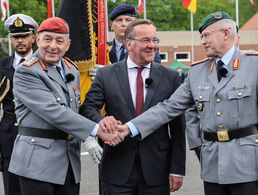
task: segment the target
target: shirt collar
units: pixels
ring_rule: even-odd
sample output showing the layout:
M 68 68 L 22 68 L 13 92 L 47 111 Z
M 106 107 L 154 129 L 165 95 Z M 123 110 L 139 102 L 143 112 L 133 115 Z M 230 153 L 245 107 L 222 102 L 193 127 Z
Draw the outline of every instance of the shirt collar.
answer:
M 16 51 L 14 55 L 16 61 L 19 62 L 21 62 L 19 61 L 23 58 L 25 59 L 25 61 L 33 57 L 33 51 L 31 50 L 28 55 L 25 56 L 25 57 L 21 57 Z
M 127 61 L 127 65 L 128 69 L 137 68 L 138 68 L 138 65 L 133 62 L 128 55 Z M 143 67 L 146 68 L 150 69 L 151 65 L 151 63 L 148 64 Z
M 118 52 L 123 44 L 117 40 L 115 38 L 115 48 L 117 52 Z
M 228 65 L 232 58 L 234 54 L 235 50 L 235 46 L 232 46 L 232 48 L 226 52 L 226 53 L 221 59 L 223 62 L 225 66 L 229 66 Z M 216 63 L 217 63 L 219 59 L 216 59 Z

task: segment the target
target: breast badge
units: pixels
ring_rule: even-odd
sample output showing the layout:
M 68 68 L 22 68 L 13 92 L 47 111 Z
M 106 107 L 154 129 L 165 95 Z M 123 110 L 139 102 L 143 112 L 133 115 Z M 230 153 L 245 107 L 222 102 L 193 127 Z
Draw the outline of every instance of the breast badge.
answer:
M 204 111 L 204 103 L 200 102 L 199 102 L 197 106 L 197 109 L 199 113 L 203 113 Z

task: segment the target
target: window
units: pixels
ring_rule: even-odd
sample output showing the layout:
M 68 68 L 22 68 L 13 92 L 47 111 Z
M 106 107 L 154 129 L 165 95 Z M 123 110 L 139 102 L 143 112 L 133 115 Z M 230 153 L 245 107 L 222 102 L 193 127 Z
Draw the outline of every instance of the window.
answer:
M 190 61 L 190 52 L 175 52 L 174 56 L 174 60 L 175 59 L 179 61 Z
M 168 62 L 168 53 L 166 52 L 160 52 L 161 63 L 162 62 Z

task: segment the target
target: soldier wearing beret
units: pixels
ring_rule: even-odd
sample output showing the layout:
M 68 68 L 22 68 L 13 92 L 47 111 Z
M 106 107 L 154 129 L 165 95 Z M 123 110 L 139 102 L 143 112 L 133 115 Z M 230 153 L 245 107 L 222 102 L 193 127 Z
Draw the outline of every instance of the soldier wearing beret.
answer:
M 124 45 L 125 45 L 125 30 L 128 24 L 132 21 L 136 19 L 136 9 L 134 5 L 128 4 L 122 4 L 114 8 L 110 15 L 109 20 L 110 18 L 110 26 L 111 30 L 113 30 L 115 37 L 111 42 L 108 42 L 108 46 L 109 45 L 111 49 L 110 48 L 109 54 L 110 62 L 113 63 L 123 60 L 127 55 L 126 49 Z M 158 51 L 157 51 L 155 56 L 154 61 L 160 63 L 161 59 Z
M 99 125 L 78 114 L 80 103 L 80 83 L 79 72 L 73 63 L 68 59 L 62 58 L 70 46 L 69 31 L 69 26 L 63 19 L 56 17 L 52 17 L 43 21 L 37 30 L 36 42 L 39 49 L 32 58 L 17 67 L 14 76 L 14 89 L 15 111 L 19 125 L 18 127 L 19 131 L 15 141 L 10 163 L 9 171 L 19 176 L 22 195 L 79 195 L 80 169 L 81 169 L 80 160 L 80 142 L 84 142 L 90 134 L 93 136 L 97 135 L 105 140 L 110 140 L 110 144 L 120 142 L 119 138 L 113 134 L 104 134 Z
M 204 181 L 204 189 L 206 195 L 244 195 L 257 194 L 258 190 L 258 131 L 257 127 L 258 123 L 258 99 L 257 95 L 258 83 L 258 58 L 257 54 L 252 54 L 244 53 L 236 47 L 237 28 L 235 23 L 230 16 L 226 12 L 220 11 L 209 15 L 204 19 L 200 25 L 199 30 L 201 37 L 201 43 L 204 47 L 208 58 L 193 64 L 185 81 L 169 99 L 145 112 L 141 115 L 120 128 L 124 136 L 128 134 L 136 135 L 140 133 L 142 140 L 146 137 L 161 125 L 173 119 L 187 109 L 194 106 L 196 113 L 191 115 L 199 129 L 193 126 L 193 131 L 198 131 L 192 134 L 192 137 L 197 142 L 192 144 L 192 148 L 201 145 L 200 155 L 201 171 L 201 177 Z
M 11 155 L 12 150 L 14 141 L 17 134 L 17 126 L 16 117 L 14 112 L 13 91 L 12 93 L 13 85 L 13 79 L 14 71 L 23 61 L 28 59 L 32 57 L 32 46 L 35 40 L 35 32 L 38 26 L 34 19 L 29 16 L 22 14 L 16 14 L 9 17 L 5 22 L 5 29 L 9 32 L 9 36 L 14 52 L 12 56 L 7 57 L 0 60 L 0 102 L 0 144 L 1 164 L 2 170 L 5 195 L 17 195 L 21 194 L 19 184 L 18 177 L 8 171 Z

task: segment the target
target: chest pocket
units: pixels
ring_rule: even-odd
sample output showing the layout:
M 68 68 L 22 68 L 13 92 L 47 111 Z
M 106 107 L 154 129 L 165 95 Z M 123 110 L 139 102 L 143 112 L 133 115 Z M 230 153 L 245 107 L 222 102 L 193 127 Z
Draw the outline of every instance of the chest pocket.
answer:
M 231 116 L 233 117 L 242 116 L 248 114 L 250 114 L 252 110 L 252 103 L 251 98 L 252 94 L 251 87 L 246 85 L 242 87 L 235 87 L 231 90 L 228 93 L 228 99 L 230 100 Z
M 210 93 L 207 93 L 201 92 L 197 94 L 194 99 L 195 99 L 195 103 L 197 111 L 198 111 L 199 115 L 200 118 L 204 118 L 208 119 L 210 116 Z

